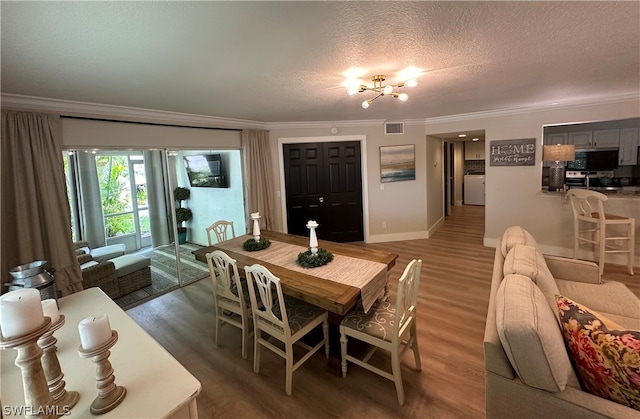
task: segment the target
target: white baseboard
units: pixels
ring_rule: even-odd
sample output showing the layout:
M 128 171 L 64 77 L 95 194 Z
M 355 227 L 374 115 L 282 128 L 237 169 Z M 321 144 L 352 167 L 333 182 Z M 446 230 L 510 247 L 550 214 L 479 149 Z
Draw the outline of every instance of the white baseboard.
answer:
M 395 241 L 414 240 L 421 239 L 425 239 L 429 238 L 429 231 L 421 231 L 419 232 L 412 232 L 400 233 L 384 234 L 370 235 L 366 242 L 369 243 L 378 243 Z

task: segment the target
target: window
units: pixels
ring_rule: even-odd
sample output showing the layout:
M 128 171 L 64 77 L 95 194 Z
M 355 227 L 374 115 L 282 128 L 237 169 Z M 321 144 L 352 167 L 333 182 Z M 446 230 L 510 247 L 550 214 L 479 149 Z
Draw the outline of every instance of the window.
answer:
M 139 231 L 141 237 L 149 237 L 150 235 L 145 171 L 144 166 L 144 159 L 142 153 L 114 154 L 100 154 L 96 155 L 96 166 L 104 216 L 105 232 L 107 239 L 119 236 L 135 234 Z

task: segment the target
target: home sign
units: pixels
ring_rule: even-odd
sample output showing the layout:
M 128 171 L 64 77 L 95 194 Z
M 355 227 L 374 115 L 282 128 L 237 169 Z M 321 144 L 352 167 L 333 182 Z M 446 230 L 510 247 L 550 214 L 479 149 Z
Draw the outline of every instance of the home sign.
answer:
M 535 164 L 536 138 L 529 138 L 527 139 L 503 140 L 490 142 L 490 166 L 531 166 Z

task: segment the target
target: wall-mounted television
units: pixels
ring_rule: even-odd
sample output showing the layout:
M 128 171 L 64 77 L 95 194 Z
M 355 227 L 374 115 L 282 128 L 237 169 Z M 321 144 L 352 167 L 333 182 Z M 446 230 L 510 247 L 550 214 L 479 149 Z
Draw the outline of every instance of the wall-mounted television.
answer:
M 224 161 L 221 154 L 209 154 L 207 155 L 194 155 L 184 156 L 184 162 L 190 184 L 193 187 L 207 187 L 228 188 L 227 176 L 225 169 Z

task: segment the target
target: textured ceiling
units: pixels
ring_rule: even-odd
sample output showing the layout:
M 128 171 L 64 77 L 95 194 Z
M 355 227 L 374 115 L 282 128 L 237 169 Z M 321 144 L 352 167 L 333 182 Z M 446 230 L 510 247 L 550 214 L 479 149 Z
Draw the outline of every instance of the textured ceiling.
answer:
M 6 93 L 265 122 L 323 121 L 384 119 L 391 120 L 424 118 L 483 111 L 603 101 L 640 92 L 640 2 L 436 2 L 136 2 L 1 2 L 1 91 Z M 347 97 L 343 73 L 351 68 L 363 69 L 367 81 L 373 74 L 384 74 L 394 82 L 399 71 L 411 65 L 423 70 L 417 87 L 405 90 L 411 96 L 406 103 L 383 96 L 364 111 L 359 104 L 370 95 L 365 93 Z

